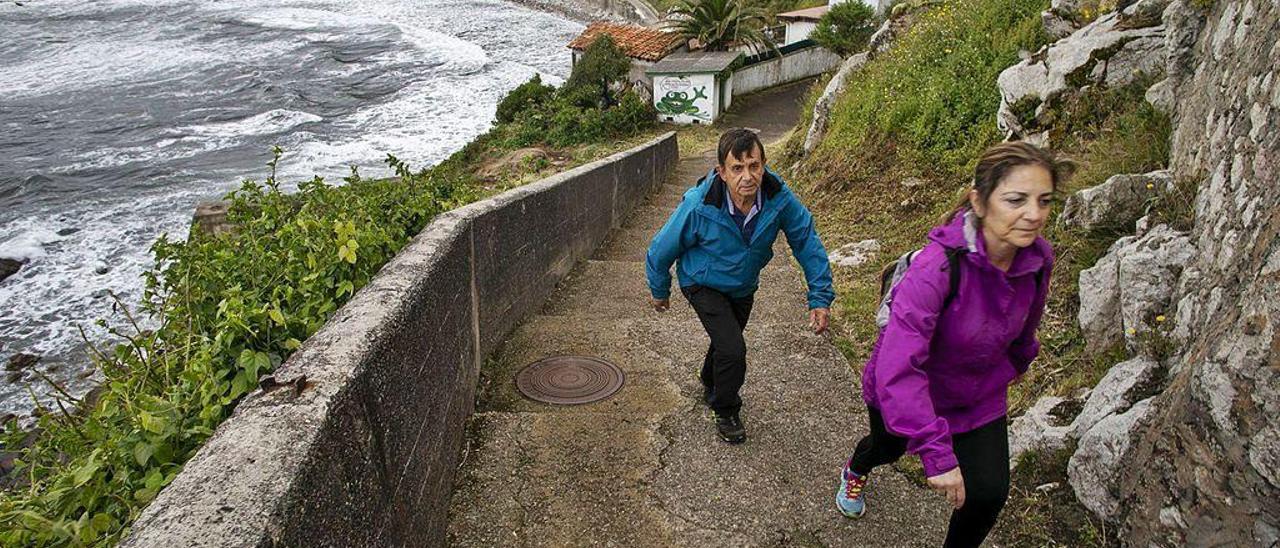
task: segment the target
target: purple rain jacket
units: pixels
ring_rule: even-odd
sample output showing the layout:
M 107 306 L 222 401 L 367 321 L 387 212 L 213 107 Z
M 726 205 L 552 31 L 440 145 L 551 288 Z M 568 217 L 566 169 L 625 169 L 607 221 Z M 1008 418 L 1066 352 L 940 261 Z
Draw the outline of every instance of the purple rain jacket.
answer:
M 1043 314 L 1053 261 L 1052 247 L 1042 238 L 1019 250 L 1007 274 L 990 263 L 971 211 L 945 225 L 934 228 L 929 235 L 930 243 L 914 258 L 900 283 L 894 287 L 888 324 L 882 329 L 863 372 L 863 401 L 881 412 L 888 432 L 908 440 L 907 451 L 920 456 L 926 476 L 940 475 L 958 466 L 952 447 L 951 434 L 973 430 L 1007 414 L 1007 387 L 1012 380 L 1025 372 L 1041 346 L 1035 335 Z M 940 312 L 950 284 L 945 247 L 969 249 L 961 258 L 959 287 L 947 310 Z

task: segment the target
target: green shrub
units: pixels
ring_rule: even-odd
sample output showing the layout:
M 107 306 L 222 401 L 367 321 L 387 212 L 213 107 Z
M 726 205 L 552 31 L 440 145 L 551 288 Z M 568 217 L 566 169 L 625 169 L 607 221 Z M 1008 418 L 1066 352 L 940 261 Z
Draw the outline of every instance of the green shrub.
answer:
M 656 126 L 656 114 L 651 105 L 634 92 L 628 91 L 614 98 L 612 89 L 628 89 L 626 77 L 632 63 L 608 35 L 602 35 L 589 46 L 575 65 L 567 82 L 558 88 L 543 85 L 536 78 L 512 91 L 499 105 L 498 124 L 489 135 L 509 149 L 540 145 L 567 147 L 630 137 Z
M 844 57 L 865 49 L 875 29 L 876 21 L 874 10 L 869 6 L 859 1 L 850 0 L 837 4 L 822 16 L 810 36 L 817 44 Z
M 518 86 L 505 96 L 496 108 L 496 119 L 498 123 L 511 123 L 518 114 L 542 104 L 551 99 L 556 89 L 552 86 L 543 84 L 539 74 L 535 74 L 530 80 Z

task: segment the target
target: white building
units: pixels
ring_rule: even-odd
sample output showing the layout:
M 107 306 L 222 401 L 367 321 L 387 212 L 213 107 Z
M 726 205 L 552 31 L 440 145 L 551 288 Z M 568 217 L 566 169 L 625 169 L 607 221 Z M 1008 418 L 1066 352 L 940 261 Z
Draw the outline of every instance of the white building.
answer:
M 820 6 L 816 7 L 777 14 L 776 19 L 786 24 L 785 38 L 780 47 L 797 43 L 808 39 L 821 17 L 829 11 L 829 6 Z
M 859 1 L 872 8 L 877 16 L 883 16 L 887 10 L 891 0 L 829 0 L 828 5 L 804 9 L 779 14 L 775 17 L 786 25 L 785 39 L 779 46 L 785 46 L 808 39 L 821 17 L 827 13 L 831 7 L 846 1 Z
M 711 124 L 732 104 L 733 90 L 733 73 L 728 70 L 743 54 L 739 52 L 700 52 L 680 52 L 669 55 L 648 69 L 647 73 L 653 80 L 653 98 L 660 120 L 683 124 Z

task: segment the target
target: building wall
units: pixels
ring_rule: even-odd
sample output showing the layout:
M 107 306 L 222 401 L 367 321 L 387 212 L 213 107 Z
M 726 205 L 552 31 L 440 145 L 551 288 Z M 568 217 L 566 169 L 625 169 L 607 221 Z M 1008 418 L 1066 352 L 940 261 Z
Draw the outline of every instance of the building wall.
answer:
M 841 57 L 824 48 L 814 46 L 796 51 L 784 56 L 745 67 L 735 72 L 732 78 L 733 94 L 739 95 L 811 77 L 833 69 L 841 63 Z
M 795 43 L 807 39 L 812 32 L 816 27 L 816 23 L 809 21 L 789 21 L 786 25 L 786 36 L 784 45 Z
M 653 89 L 653 79 L 644 72 L 655 64 L 652 62 L 644 61 L 632 58 L 630 71 L 627 76 L 629 82 L 635 86 L 644 88 L 646 97 L 651 97 Z
M 695 123 L 706 124 L 712 123 L 718 116 L 721 109 L 719 96 L 714 74 L 691 74 L 689 75 L 654 75 L 654 104 L 659 113 L 659 120 L 685 124 Z

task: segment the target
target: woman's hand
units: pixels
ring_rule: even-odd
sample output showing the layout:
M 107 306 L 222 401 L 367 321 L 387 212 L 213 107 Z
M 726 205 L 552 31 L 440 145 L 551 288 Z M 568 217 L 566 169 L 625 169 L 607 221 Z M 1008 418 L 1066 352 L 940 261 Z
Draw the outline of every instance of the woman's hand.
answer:
M 947 500 L 956 510 L 963 506 L 965 499 L 965 491 L 962 473 L 958 467 L 945 473 L 927 478 L 927 482 L 932 489 L 944 492 Z

